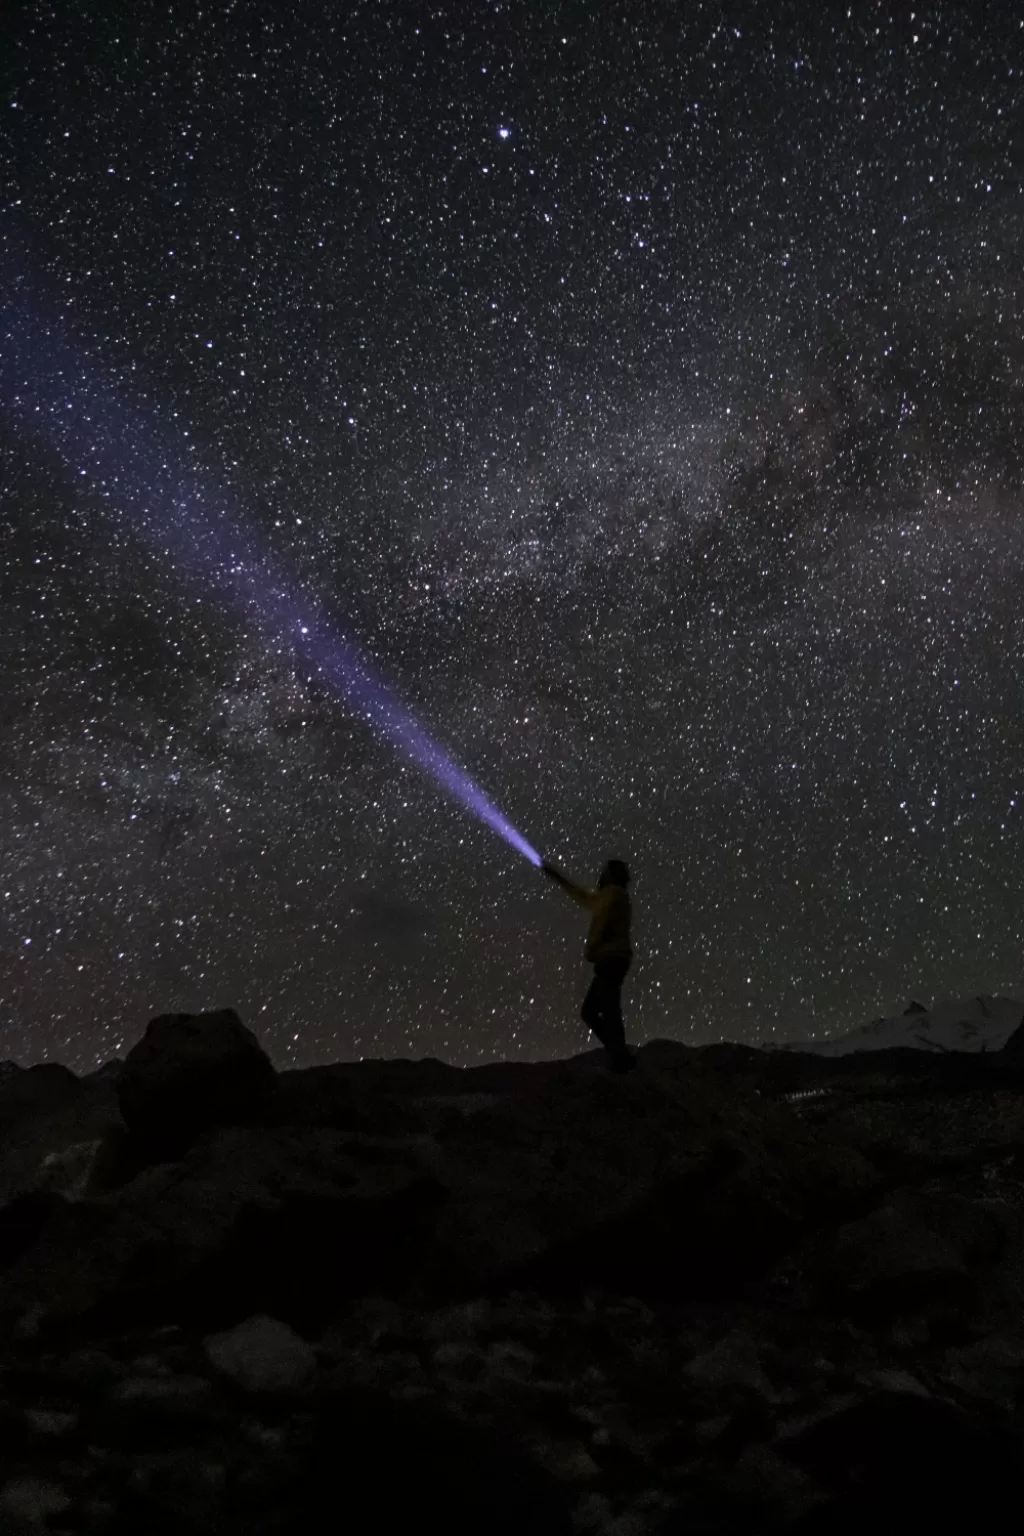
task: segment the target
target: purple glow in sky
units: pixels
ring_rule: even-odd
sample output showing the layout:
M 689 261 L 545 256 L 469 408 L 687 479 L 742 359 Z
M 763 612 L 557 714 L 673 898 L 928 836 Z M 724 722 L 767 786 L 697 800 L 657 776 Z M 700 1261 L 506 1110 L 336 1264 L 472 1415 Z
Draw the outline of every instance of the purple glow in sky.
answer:
M 433 778 L 442 789 L 537 867 L 542 858 L 449 754 L 435 742 L 314 599 L 296 595 L 266 549 L 228 508 L 229 497 L 201 482 L 185 460 L 190 450 L 187 428 L 127 404 L 85 351 L 71 344 L 59 315 L 43 316 L 24 279 L 11 279 L 7 268 L 4 285 L 13 299 L 5 308 L 3 344 L 0 350 L 0 401 L 26 433 L 44 440 L 76 478 L 83 479 L 105 499 L 134 514 L 134 526 L 191 577 L 228 596 L 239 612 L 269 637 L 287 639 L 313 670 L 388 741 Z

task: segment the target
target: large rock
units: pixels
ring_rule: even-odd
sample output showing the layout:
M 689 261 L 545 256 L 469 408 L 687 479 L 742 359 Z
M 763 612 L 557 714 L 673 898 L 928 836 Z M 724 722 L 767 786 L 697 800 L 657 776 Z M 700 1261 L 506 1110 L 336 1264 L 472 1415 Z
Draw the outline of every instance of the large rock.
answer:
M 234 1328 L 209 1337 L 204 1344 L 205 1352 L 215 1368 L 247 1391 L 282 1394 L 301 1394 L 311 1390 L 316 1372 L 316 1356 L 312 1347 L 286 1324 L 277 1319 L 259 1315 L 248 1319 Z
M 232 1009 L 195 1015 L 177 1014 L 152 1018 L 142 1039 L 131 1049 L 115 1082 L 124 1121 L 132 1135 L 163 1156 L 179 1154 L 204 1131 L 214 1127 L 249 1123 L 263 1114 L 276 1089 L 276 1074 L 268 1057 Z

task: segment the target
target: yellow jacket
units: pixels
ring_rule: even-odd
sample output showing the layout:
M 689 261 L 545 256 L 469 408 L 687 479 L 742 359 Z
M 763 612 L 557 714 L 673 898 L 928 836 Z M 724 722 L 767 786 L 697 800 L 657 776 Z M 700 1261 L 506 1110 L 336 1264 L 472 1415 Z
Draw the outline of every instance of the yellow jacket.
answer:
M 594 963 L 609 960 L 624 960 L 633 957 L 630 935 L 631 902 L 626 890 L 621 886 L 609 884 L 595 892 L 566 882 L 565 888 L 571 896 L 592 913 L 585 949 L 585 959 Z

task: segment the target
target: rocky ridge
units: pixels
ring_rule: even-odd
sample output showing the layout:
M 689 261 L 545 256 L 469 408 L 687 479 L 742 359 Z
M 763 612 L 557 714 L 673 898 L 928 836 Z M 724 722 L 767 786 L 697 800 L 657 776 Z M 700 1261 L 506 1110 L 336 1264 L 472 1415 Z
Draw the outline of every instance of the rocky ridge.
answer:
M 601 1058 L 456 1069 L 436 1061 L 361 1062 L 278 1073 L 234 1013 L 154 1019 L 128 1058 L 84 1079 L 51 1065 L 5 1073 L 0 1093 L 0 1531 L 270 1533 L 334 1529 L 374 1534 L 433 1524 L 450 1532 L 652 1533 L 885 1530 L 926 1518 L 984 1520 L 1008 1504 L 1024 1468 L 1024 1035 L 982 1055 L 885 1050 L 844 1057 L 649 1042 L 628 1078 L 607 1074 Z

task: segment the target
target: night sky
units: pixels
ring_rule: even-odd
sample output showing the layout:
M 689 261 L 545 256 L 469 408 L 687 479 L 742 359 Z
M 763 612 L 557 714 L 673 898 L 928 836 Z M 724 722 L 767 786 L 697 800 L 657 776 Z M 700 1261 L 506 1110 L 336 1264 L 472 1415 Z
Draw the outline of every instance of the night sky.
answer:
M 626 987 L 627 1037 L 755 1041 L 851 1028 L 914 997 L 1023 992 L 1021 822 L 1024 811 L 1024 309 L 1021 126 L 1024 27 L 1011 4 L 505 3 L 34 3 L 5 7 L 0 146 L 4 382 L 0 397 L 0 1057 L 90 1068 L 130 1047 L 155 1012 L 234 1006 L 282 1067 L 374 1055 L 479 1060 L 567 1056 L 591 1044 L 579 1019 L 585 914 L 392 750 L 297 654 L 180 566 L 151 516 L 60 452 L 57 413 L 22 408 L 33 365 L 18 304 L 28 291 L 129 403 L 172 435 L 192 474 L 229 492 L 305 601 L 320 603 L 533 844 L 590 883 L 608 855 L 631 861 L 637 960 Z

